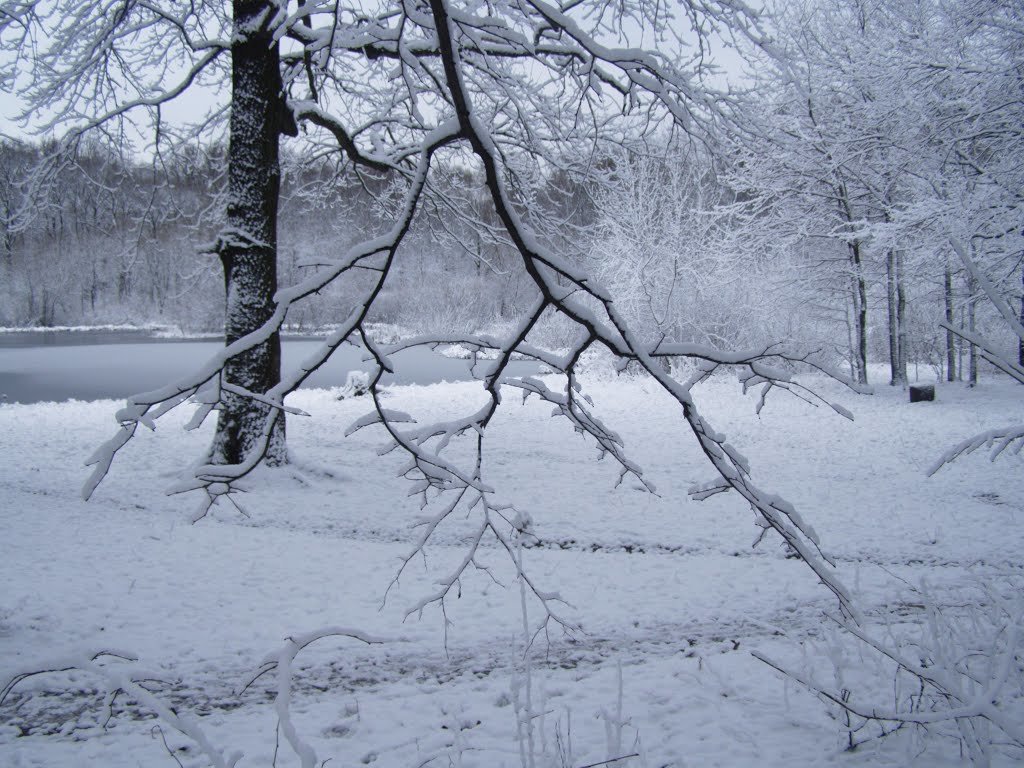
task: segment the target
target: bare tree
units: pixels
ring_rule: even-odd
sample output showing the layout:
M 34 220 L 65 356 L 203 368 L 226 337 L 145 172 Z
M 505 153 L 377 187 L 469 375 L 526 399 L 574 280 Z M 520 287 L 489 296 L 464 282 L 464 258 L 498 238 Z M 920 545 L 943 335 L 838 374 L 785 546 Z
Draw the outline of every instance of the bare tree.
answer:
M 119 430 L 89 460 L 95 468 L 83 492 L 90 496 L 136 431 L 190 400 L 199 404 L 190 426 L 198 426 L 214 410 L 229 412 L 236 397 L 261 407 L 245 451 L 225 464 L 214 459 L 193 467 L 173 490 L 200 492 L 197 520 L 222 499 L 231 501 L 239 481 L 274 453 L 276 431 L 284 413 L 297 413 L 285 400 L 344 343 L 359 344 L 373 365 L 368 388 L 374 409 L 350 429 L 379 428 L 407 458 L 403 473 L 430 512 L 411 559 L 450 518 L 476 521 L 463 561 L 411 611 L 446 600 L 483 555 L 479 545 L 488 538 L 515 559 L 515 539 L 529 528 L 529 516 L 503 503 L 487 479 L 485 435 L 509 388 L 546 402 L 620 467 L 620 474 L 653 491 L 641 469 L 628 458 L 621 438 L 599 419 L 580 382 L 580 359 L 588 350 L 601 346 L 624 364 L 632 362 L 678 405 L 681 421 L 709 463 L 713 478 L 689 491 L 697 500 L 728 491 L 750 508 L 763 534 L 773 530 L 808 565 L 850 616 L 856 612 L 816 533 L 789 503 L 756 485 L 745 457 L 704 418 L 693 388 L 720 367 L 738 368 L 745 389 L 758 388 L 759 409 L 771 392 L 784 391 L 849 415 L 793 380 L 791 363 L 824 370 L 813 358 L 775 344 L 735 351 L 647 334 L 635 328 L 606 290 L 574 260 L 559 234 L 572 222 L 532 204 L 553 168 L 576 179 L 588 179 L 603 146 L 641 147 L 655 137 L 681 132 L 700 138 L 719 120 L 728 119 L 733 97 L 709 90 L 702 47 L 692 48 L 692 34 L 705 41 L 710 30 L 763 43 L 757 14 L 730 1 L 683 0 L 674 6 L 650 0 L 555 5 L 543 0 L 466 4 L 442 0 L 403 3 L 378 12 L 310 0 L 297 3 L 245 4 L 254 17 L 236 15 L 234 41 L 256 39 L 279 46 L 286 109 L 315 151 L 327 148 L 341 156 L 387 214 L 384 227 L 335 258 L 325 258 L 313 275 L 277 292 L 271 314 L 200 367 L 163 388 L 132 397 L 118 413 Z M 482 334 L 418 337 L 387 345 L 374 338 L 370 317 L 394 273 L 396 258 L 426 206 L 448 204 L 437 178 L 458 164 L 471 169 L 495 214 L 492 230 L 518 257 L 519 267 L 532 285 L 530 300 L 513 330 L 501 338 Z M 412 415 L 389 409 L 380 382 L 402 349 L 457 342 L 479 354 L 473 369 L 485 394 L 480 408 L 442 423 L 417 424 Z M 314 354 L 270 387 L 237 385 L 225 373 L 237 357 L 266 344 L 280 330 L 289 310 L 326 288 L 340 283 L 353 286 L 350 313 Z M 197 35 L 201 19 L 148 4 L 126 7 L 186 44 L 195 61 L 179 92 L 225 50 L 225 43 Z M 554 314 L 575 329 L 569 348 L 557 354 L 535 344 L 536 329 Z M 232 257 L 255 248 L 263 259 L 271 244 L 254 236 L 251 220 L 240 218 L 241 232 L 227 231 Z M 540 378 L 510 376 L 507 369 L 514 355 L 537 361 L 561 376 L 559 388 Z M 543 590 L 516 564 L 517 573 L 545 608 L 536 632 L 560 621 L 556 596 Z M 660 361 L 668 357 L 692 360 L 697 372 L 689 378 L 675 378 Z M 270 187 L 249 180 L 242 190 L 267 202 Z M 263 149 L 276 139 L 272 126 L 253 131 Z M 274 175 L 268 153 L 251 172 L 261 177 Z M 276 82 L 256 101 L 273 109 Z M 205 6 L 193 6 L 210 14 L 217 30 L 228 30 L 224 20 Z M 316 764 L 304 747 L 294 743 L 305 765 Z M 457 460 L 456 444 L 469 448 L 470 460 Z
M 693 492 L 699 497 L 733 489 L 753 508 L 760 524 L 776 530 L 846 604 L 848 596 L 821 559 L 817 537 L 791 507 L 753 485 L 745 460 L 702 419 L 688 382 L 674 380 L 655 360 L 668 356 L 698 359 L 706 372 L 723 365 L 745 367 L 745 384 L 803 392 L 771 360 L 810 362 L 806 357 L 774 346 L 736 352 L 648 337 L 633 329 L 607 293 L 553 246 L 566 223 L 530 205 L 548 168 L 585 178 L 602 145 L 639 146 L 660 131 L 703 137 L 717 120 L 728 119 L 732 98 L 707 87 L 703 55 L 679 30 L 686 22 L 702 40 L 712 31 L 760 45 L 765 41 L 756 12 L 728 3 L 682 2 L 670 9 L 646 0 L 565 8 L 541 0 L 498 4 L 484 12 L 438 0 L 419 6 L 404 5 L 373 15 L 327 2 L 238 1 L 229 20 L 218 4 L 58 4 L 6 3 L 2 9 L 7 83 L 31 76 L 30 105 L 55 112 L 49 126 L 71 125 L 58 150 L 73 148 L 90 130 L 124 141 L 140 112 L 162 131 L 162 108 L 198 81 L 224 80 L 230 52 L 231 101 L 227 225 L 214 247 L 224 262 L 228 297 L 228 346 L 199 370 L 164 388 L 132 398 L 118 414 L 119 432 L 92 457 L 96 468 L 84 492 L 89 496 L 136 429 L 194 397 L 201 403 L 193 425 L 218 410 L 218 434 L 211 457 L 177 488 L 203 490 L 202 513 L 263 460 L 281 462 L 284 400 L 344 342 L 360 342 L 377 366 L 370 387 L 377 410 L 362 426 L 378 423 L 411 458 L 407 473 L 420 490 L 446 493 L 482 512 L 481 529 L 508 543 L 500 526 L 506 518 L 482 475 L 482 436 L 499 404 L 502 383 L 549 401 L 621 463 L 623 475 L 641 473 L 624 455 L 618 438 L 593 417 L 578 388 L 577 367 L 581 355 L 595 344 L 636 363 L 679 403 L 686 422 L 718 476 Z M 516 253 L 536 292 L 518 327 L 506 338 L 415 339 L 388 350 L 373 339 L 366 321 L 391 274 L 396 256 L 426 201 L 445 199 L 433 180 L 436 171 L 457 162 L 475 167 L 497 218 L 493 226 Z M 323 265 L 313 276 L 273 295 L 279 137 L 299 125 L 305 126 L 310 147 L 332 146 L 391 216 L 386 230 Z M 490 401 L 484 409 L 448 424 L 402 430 L 405 415 L 391 413 L 380 401 L 379 378 L 392 367 L 389 351 L 443 340 L 496 351 L 497 360 L 477 369 Z M 331 284 L 369 273 L 347 319 L 314 357 L 276 381 L 277 335 L 289 309 Z M 579 332 L 567 355 L 557 356 L 532 346 L 530 332 L 551 312 L 565 317 Z M 562 394 L 533 379 L 506 380 L 505 370 L 514 353 L 541 361 L 567 378 Z M 453 438 L 470 435 L 480 440 L 475 467 L 463 468 L 448 461 L 443 453 Z M 635 17 L 637 28 L 609 41 L 602 30 L 623 12 Z M 630 38 L 646 36 L 657 50 L 638 49 Z M 153 65 L 154 59 L 177 62 L 174 68 Z
M 750 345 L 785 336 L 781 327 L 785 312 L 774 291 L 767 288 L 771 281 L 765 263 L 771 261 L 776 276 L 786 272 L 781 264 L 756 246 L 757 238 L 730 216 L 730 193 L 718 183 L 710 157 L 695 146 L 670 146 L 649 155 L 621 152 L 607 159 L 609 181 L 593 188 L 596 217 L 588 260 L 595 275 L 610 292 L 625 317 L 645 336 L 723 346 Z M 757 316 L 762 319 L 754 328 L 746 319 Z
M 989 430 L 966 439 L 943 454 L 929 469 L 927 473 L 932 474 L 961 456 L 982 448 L 990 449 L 990 458 L 994 460 L 1007 451 L 1020 452 L 1024 446 L 1024 425 L 1015 424 Z M 1024 326 L 1013 309 L 972 257 L 967 246 L 953 238 L 951 245 L 970 276 L 971 282 L 977 285 L 995 308 L 1005 325 L 1018 342 L 1024 339 Z M 1024 369 L 1014 357 L 1015 348 L 994 341 L 975 332 L 973 328 L 961 328 L 947 321 L 942 325 L 947 331 L 960 337 L 974 346 L 982 358 L 1019 383 L 1024 384 Z
M 220 447 L 175 489 L 203 491 L 198 518 L 264 459 L 281 460 L 278 437 L 287 397 L 344 342 L 359 342 L 376 363 L 370 386 L 376 410 L 355 428 L 379 424 L 410 458 L 406 473 L 426 501 L 434 492 L 448 497 L 431 530 L 461 505 L 480 514 L 479 540 L 490 531 L 506 548 L 517 518 L 495 500 L 483 474 L 483 436 L 499 404 L 503 384 L 546 400 L 646 486 L 639 469 L 625 456 L 620 439 L 594 416 L 578 385 L 578 363 L 585 350 L 600 344 L 625 361 L 633 360 L 680 404 L 683 418 L 716 472 L 716 479 L 692 490 L 698 499 L 731 489 L 753 508 L 759 525 L 777 531 L 849 608 L 848 595 L 829 569 L 816 535 L 789 505 L 754 485 L 744 458 L 701 417 L 691 386 L 719 366 L 741 366 L 748 387 L 808 394 L 771 361 L 814 362 L 776 346 L 731 352 L 635 332 L 606 291 L 551 246 L 565 220 L 553 220 L 529 204 L 546 167 L 582 176 L 603 143 L 638 146 L 661 128 L 700 136 L 729 113 L 729 95 L 711 93 L 700 78 L 702 60 L 665 21 L 661 4 L 601 4 L 574 12 L 539 0 L 495 6 L 486 14 L 438 1 L 373 17 L 325 4 L 241 3 L 231 25 L 212 7 L 197 5 L 179 15 L 151 4 L 126 6 L 101 22 L 91 4 L 72 17 L 61 40 L 70 50 L 49 49 L 49 77 L 36 92 L 38 102 L 72 110 L 92 106 L 94 114 L 73 128 L 70 143 L 87 131 L 123 126 L 134 108 L 155 112 L 202 76 L 211 76 L 228 44 L 204 33 L 233 29 L 232 143 L 239 154 L 229 185 L 229 222 L 217 246 L 241 292 L 237 298 L 255 329 L 228 324 L 234 339 L 201 369 L 160 390 L 133 397 L 117 415 L 122 427 L 91 459 L 96 468 L 84 491 L 88 497 L 135 430 L 194 397 L 201 404 L 192 425 L 219 410 L 221 435 L 245 402 L 248 436 L 239 452 Z M 387 349 L 373 338 L 367 319 L 391 276 L 395 259 L 426 200 L 441 199 L 433 174 L 457 161 L 474 165 L 495 213 L 500 237 L 514 249 L 536 293 L 518 325 L 507 337 L 420 338 Z M 312 277 L 279 292 L 268 317 L 278 136 L 293 122 L 307 126 L 310 145 L 332 145 L 391 215 L 387 229 L 323 265 Z M 402 429 L 410 417 L 387 410 L 381 399 L 380 377 L 392 367 L 390 352 L 443 340 L 497 353 L 496 359 L 476 368 L 489 398 L 486 407 L 446 424 Z M 367 275 L 349 316 L 311 359 L 273 385 L 268 379 L 236 380 L 233 372 L 252 370 L 245 356 L 254 348 L 273 358 L 273 342 L 290 308 L 333 283 Z M 757 15 L 732 4 L 682 3 L 672 11 L 702 33 L 713 29 L 762 42 Z M 188 68 L 173 86 L 145 81 L 135 69 L 118 79 L 111 74 L 126 55 L 139 62 L 139 34 L 168 54 L 185 52 Z M 627 10 L 638 18 L 639 34 L 657 34 L 659 52 L 608 44 L 600 31 L 615 14 Z M 567 355 L 554 355 L 531 344 L 531 332 L 551 312 L 562 316 L 578 330 Z M 5 35 L 19 53 L 39 34 L 36 7 L 13 4 L 5 10 Z M 504 374 L 513 354 L 541 361 L 566 378 L 564 392 L 552 391 L 539 379 L 510 379 Z M 701 374 L 689 381 L 676 380 L 656 361 L 667 356 L 698 360 Z M 446 459 L 446 447 L 460 436 L 476 442 L 476 463 L 464 468 Z M 458 573 L 430 599 L 443 600 Z M 236 268 L 244 262 L 251 265 L 244 280 Z M 49 24 L 71 11 L 59 6 Z M 699 65 L 696 74 L 683 66 L 688 59 Z M 104 32 L 85 36 L 95 22 Z M 125 99 L 126 88 L 144 95 Z

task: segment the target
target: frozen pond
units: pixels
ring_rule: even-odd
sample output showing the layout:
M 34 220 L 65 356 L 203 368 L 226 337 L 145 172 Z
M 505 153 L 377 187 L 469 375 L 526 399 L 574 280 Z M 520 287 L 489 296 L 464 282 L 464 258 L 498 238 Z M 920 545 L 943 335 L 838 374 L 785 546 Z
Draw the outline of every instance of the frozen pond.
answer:
M 223 345 L 219 340 L 168 340 L 151 338 L 144 332 L 106 331 L 0 333 L 0 397 L 6 402 L 34 403 L 46 401 L 120 399 L 170 383 L 199 366 Z M 384 383 L 423 384 L 471 379 L 467 360 L 446 358 L 427 349 L 412 349 L 393 356 L 397 374 L 384 376 Z M 344 385 L 349 370 L 369 370 L 362 350 L 345 345 L 336 350 L 332 358 L 306 381 L 303 387 L 320 388 Z M 286 370 L 299 364 L 320 346 L 320 339 L 286 337 L 283 343 L 283 364 Z M 515 361 L 508 371 L 515 376 L 536 371 L 536 364 Z

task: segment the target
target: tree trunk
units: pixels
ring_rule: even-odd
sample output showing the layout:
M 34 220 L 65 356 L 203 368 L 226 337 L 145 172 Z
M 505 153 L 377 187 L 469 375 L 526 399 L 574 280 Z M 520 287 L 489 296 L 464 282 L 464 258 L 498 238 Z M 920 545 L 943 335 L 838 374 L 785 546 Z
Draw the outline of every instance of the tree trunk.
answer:
M 856 362 L 858 384 L 868 384 L 867 365 L 867 290 L 863 270 L 863 263 L 860 240 L 854 239 L 848 242 L 855 283 L 854 292 L 854 305 L 856 325 L 857 348 L 853 350 Z M 839 181 L 836 187 L 836 197 L 840 212 L 847 225 L 852 226 L 855 219 L 845 182 Z
M 888 339 L 890 370 L 890 385 L 894 386 L 902 383 L 899 378 L 899 347 L 896 281 L 897 283 L 895 252 L 890 250 L 886 256 L 886 284 L 887 306 Z
M 1021 325 L 1024 326 L 1024 266 L 1022 266 L 1021 273 L 1022 287 L 1021 302 L 1020 317 L 1019 317 Z M 1018 339 L 1018 362 L 1021 367 L 1024 367 L 1024 339 Z
M 965 343 L 963 339 L 959 337 L 957 339 L 957 360 L 958 380 L 962 381 L 964 368 L 963 363 L 963 355 Z M 962 305 L 960 309 L 960 327 L 963 328 L 966 324 L 966 308 Z
M 905 283 L 904 277 L 905 269 L 905 255 L 903 249 L 896 251 L 895 262 L 896 312 L 897 330 L 897 380 L 902 385 L 906 385 L 908 381 L 907 360 L 907 352 L 908 348 L 907 335 Z
M 4 261 L 9 265 L 13 263 L 14 239 L 10 224 L 12 205 L 5 202 L 0 205 L 0 225 L 3 229 L 3 234 L 2 238 Z
M 952 272 L 947 258 L 944 274 L 944 299 L 945 319 L 948 327 L 954 324 L 954 314 L 952 284 Z M 956 338 L 954 333 L 947 328 L 946 333 L 946 381 L 953 382 L 957 379 L 956 358 Z M 1024 312 L 1024 304 L 1022 304 L 1022 312 Z
M 232 47 L 232 92 L 228 157 L 228 198 L 225 230 L 218 244 L 224 271 L 226 299 L 225 334 L 227 345 L 262 326 L 275 311 L 278 201 L 280 189 L 279 140 L 283 125 L 282 86 L 278 46 L 266 28 L 275 6 L 267 0 L 233 0 L 234 32 Z M 211 453 L 213 463 L 238 464 L 261 442 L 272 408 L 245 397 L 225 392 Z M 269 340 L 229 361 L 223 370 L 224 381 L 261 395 L 280 381 L 280 338 L 276 332 Z M 284 413 L 278 410 L 264 458 L 266 464 L 279 465 L 286 462 Z
M 976 331 L 976 293 L 978 289 L 977 282 L 972 275 L 968 277 L 968 290 L 969 296 L 967 306 L 967 327 L 973 336 Z M 977 346 L 970 343 L 968 364 L 969 368 L 968 383 L 970 387 L 976 386 L 977 382 L 978 369 L 977 360 Z
M 855 353 L 857 382 L 861 384 L 868 384 L 867 365 L 867 293 L 866 284 L 863 274 L 861 251 L 859 241 L 855 241 L 850 244 L 850 251 L 854 272 L 854 306 L 856 345 Z

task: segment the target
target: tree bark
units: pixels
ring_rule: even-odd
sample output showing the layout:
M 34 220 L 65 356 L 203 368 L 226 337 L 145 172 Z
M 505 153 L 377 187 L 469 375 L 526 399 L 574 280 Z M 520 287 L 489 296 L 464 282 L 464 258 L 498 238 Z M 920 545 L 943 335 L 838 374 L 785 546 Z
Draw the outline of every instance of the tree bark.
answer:
M 1021 272 L 1022 288 L 1020 313 L 1019 317 L 1021 325 L 1024 326 L 1024 266 L 1022 266 Z M 1021 367 L 1024 367 L 1024 339 L 1018 339 L 1018 362 Z
M 225 334 L 227 345 L 261 327 L 275 311 L 273 297 L 277 289 L 277 219 L 280 188 L 279 139 L 283 127 L 284 115 L 279 49 L 266 27 L 275 7 L 266 0 L 233 0 L 234 32 L 232 47 L 232 95 L 229 131 L 227 226 L 219 241 L 219 253 L 224 269 L 226 305 Z M 262 440 L 272 408 L 246 397 L 224 392 L 211 454 L 213 463 L 239 464 Z M 280 336 L 275 332 L 269 340 L 228 361 L 223 372 L 224 381 L 262 395 L 280 381 Z M 284 412 L 277 412 L 263 460 L 269 465 L 286 463 Z
M 857 347 L 853 351 L 856 359 L 857 381 L 861 384 L 868 384 L 867 363 L 867 290 L 864 276 L 862 246 L 859 240 L 853 239 L 848 242 L 855 284 L 853 293 L 856 327 Z M 836 198 L 840 213 L 847 225 L 852 227 L 855 219 L 848 191 L 844 182 L 838 181 L 836 188 Z
M 954 322 L 953 289 L 952 271 L 947 258 L 944 274 L 944 299 L 945 319 L 948 326 L 952 326 Z M 953 383 L 957 378 L 956 355 L 956 338 L 954 333 L 947 328 L 946 333 L 946 380 Z
M 895 291 L 895 256 L 893 251 L 889 251 L 886 255 L 886 283 L 888 342 L 890 369 L 890 385 L 897 385 L 898 357 L 898 344 Z
M 850 245 L 850 252 L 854 273 L 854 306 L 856 345 L 855 353 L 857 382 L 861 384 L 868 384 L 867 365 L 867 294 L 866 283 L 863 272 L 861 249 L 859 241 L 853 241 Z
M 964 369 L 963 362 L 963 358 L 965 343 L 963 339 L 959 337 L 957 339 L 957 360 L 958 380 L 962 381 Z M 961 305 L 960 310 L 960 324 L 961 328 L 966 326 L 966 310 L 965 306 Z
M 890 385 L 903 387 L 907 382 L 905 349 L 906 337 L 904 328 L 905 298 L 901 277 L 902 258 L 898 250 L 890 250 L 887 255 L 886 260 L 888 327 L 890 367 L 891 374 Z
M 896 252 L 895 261 L 896 289 L 897 353 L 897 374 L 899 383 L 905 386 L 908 382 L 907 355 L 908 346 L 907 335 L 906 308 L 905 279 L 905 252 L 901 249 Z
M 973 276 L 969 276 L 968 281 L 967 326 L 972 335 L 976 332 L 976 293 L 978 289 L 977 282 Z M 976 386 L 978 374 L 977 347 L 975 344 L 969 344 L 968 375 L 968 385 L 972 387 Z

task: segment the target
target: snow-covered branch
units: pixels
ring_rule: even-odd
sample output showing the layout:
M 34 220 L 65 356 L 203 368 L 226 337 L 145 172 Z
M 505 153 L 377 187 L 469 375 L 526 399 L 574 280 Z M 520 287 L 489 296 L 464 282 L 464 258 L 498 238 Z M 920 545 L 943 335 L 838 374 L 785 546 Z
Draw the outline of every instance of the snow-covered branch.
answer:
M 1024 614 L 1019 596 L 1019 584 L 1011 584 L 1007 593 L 997 584 L 985 585 L 960 606 L 939 607 L 934 596 L 920 589 L 916 599 L 922 601 L 926 616 L 913 637 L 900 637 L 890 629 L 885 637 L 844 619 L 834 618 L 840 630 L 883 661 L 885 672 L 893 687 L 891 703 L 878 704 L 839 683 L 828 685 L 807 669 L 797 669 L 754 651 L 753 655 L 860 722 L 847 722 L 851 746 L 855 746 L 854 735 L 870 723 L 877 724 L 883 737 L 906 725 L 958 738 L 973 765 L 988 765 L 998 750 L 1019 756 L 1024 748 L 1024 731 L 1015 710 L 1022 675 L 1021 652 L 1024 647 Z M 851 670 L 837 668 L 833 672 L 839 680 Z M 1002 735 L 996 736 L 987 726 L 995 727 Z
M 731 99 L 713 95 L 704 79 L 700 53 L 685 54 L 683 37 L 670 32 L 659 52 L 602 43 L 602 15 L 617 12 L 614 2 L 599 7 L 595 18 L 541 2 L 498 4 L 486 14 L 447 0 L 435 0 L 374 18 L 310 3 L 292 12 L 283 5 L 247 20 L 244 32 L 300 46 L 282 57 L 288 114 L 348 163 L 364 185 L 384 183 L 374 195 L 389 216 L 386 231 L 363 238 L 339 258 L 321 257 L 315 273 L 276 293 L 268 318 L 176 383 L 132 398 L 118 414 L 119 430 L 90 460 L 96 466 L 83 493 L 90 495 L 141 424 L 152 429 L 160 416 L 194 398 L 199 406 L 189 428 L 246 402 L 261 415 L 241 460 L 224 461 L 215 453 L 170 490 L 202 493 L 196 520 L 222 499 L 234 504 L 235 484 L 270 456 L 287 397 L 325 363 L 342 343 L 359 344 L 372 365 L 368 386 L 375 412 L 351 427 L 381 429 L 408 460 L 401 470 L 423 503 L 436 505 L 408 559 L 428 545 L 431 534 L 457 513 L 475 516 L 474 536 L 460 565 L 412 610 L 443 601 L 469 569 L 483 569 L 481 543 L 490 538 L 513 558 L 517 537 L 528 535 L 530 515 L 499 501 L 500 491 L 487 481 L 485 436 L 508 385 L 551 404 L 555 413 L 617 463 L 621 478 L 634 477 L 649 492 L 655 487 L 629 457 L 621 436 L 598 416 L 580 381 L 580 361 L 588 350 L 604 346 L 624 365 L 632 361 L 680 406 L 682 431 L 690 431 L 717 476 L 713 484 L 693 489 L 696 498 L 707 497 L 710 488 L 733 491 L 753 510 L 756 523 L 779 533 L 839 599 L 845 613 L 855 613 L 815 533 L 790 504 L 756 485 L 744 456 L 701 415 L 692 384 L 722 365 L 741 369 L 744 388 L 760 387 L 759 410 L 769 392 L 779 389 L 811 401 L 826 402 L 792 378 L 791 365 L 827 370 L 813 357 L 773 345 L 738 352 L 651 335 L 640 329 L 566 242 L 574 224 L 569 216 L 545 213 L 533 204 L 542 167 L 561 169 L 591 166 L 598 145 L 643 146 L 665 124 L 697 137 L 726 112 Z M 464 226 L 485 225 L 487 237 L 514 253 L 534 292 L 531 304 L 504 336 L 436 334 L 385 347 L 374 338 L 368 319 L 394 278 L 396 257 L 426 206 L 457 215 L 468 203 Z M 384 405 L 381 381 L 400 349 L 456 341 L 494 358 L 474 361 L 473 370 L 487 396 L 483 405 L 450 420 L 425 425 Z M 312 356 L 265 389 L 240 385 L 225 374 L 238 359 L 276 338 L 288 313 L 312 295 L 339 284 L 348 285 L 349 313 Z M 697 35 L 708 34 L 702 21 L 757 39 L 757 15 L 732 3 L 683 3 L 672 12 L 694 23 Z M 271 240 L 238 226 L 224 230 L 214 250 L 224 261 L 271 247 Z M 577 333 L 569 349 L 560 355 L 540 348 L 534 331 L 550 315 L 562 317 Z M 454 167 L 483 171 L 480 201 L 436 180 Z M 508 364 L 518 356 L 539 361 L 563 378 L 562 392 L 538 377 L 510 377 Z M 661 7 L 642 2 L 627 10 L 648 27 L 663 18 Z M 692 380 L 676 379 L 665 360 L 696 361 L 702 373 Z M 545 607 L 556 599 L 519 573 Z M 547 617 L 567 625 L 549 606 Z M 584 157 L 575 167 L 564 158 Z M 467 461 L 456 445 L 470 448 Z
M 133 672 L 123 666 L 138 660 L 131 653 L 109 649 L 83 650 L 70 656 L 45 663 L 34 664 L 27 670 L 16 674 L 0 688 L 0 705 L 4 702 L 22 682 L 32 677 L 60 672 L 79 671 L 90 674 L 99 679 L 106 688 L 109 702 L 121 691 L 125 694 L 190 740 L 204 757 L 216 768 L 233 768 L 243 756 L 241 752 L 226 753 L 214 745 L 200 726 L 194 719 L 178 712 L 147 689 L 142 683 L 151 677 L 145 673 Z

